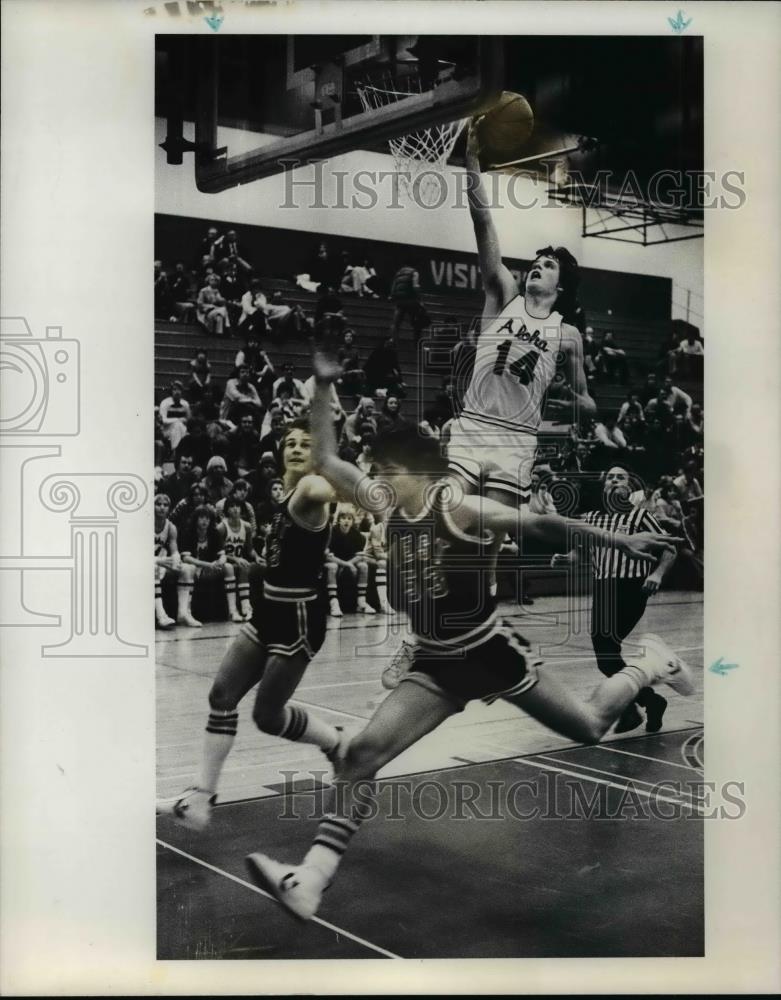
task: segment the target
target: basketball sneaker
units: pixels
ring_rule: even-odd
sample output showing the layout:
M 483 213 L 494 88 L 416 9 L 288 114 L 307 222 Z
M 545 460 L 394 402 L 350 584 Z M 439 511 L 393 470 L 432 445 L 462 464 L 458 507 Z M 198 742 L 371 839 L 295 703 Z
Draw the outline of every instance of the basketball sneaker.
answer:
M 177 620 L 177 624 L 183 625 L 194 628 L 202 628 L 202 623 L 194 618 L 190 612 L 187 613 L 180 615 Z
M 413 644 L 403 641 L 401 645 L 381 675 L 382 686 L 391 691 L 400 685 L 401 680 L 409 671 L 413 663 L 415 648 Z
M 231 622 L 236 623 L 242 623 L 247 620 L 243 614 L 237 610 L 231 611 L 230 618 Z
M 174 619 L 165 614 L 156 616 L 156 628 L 163 630 L 170 630 L 176 624 Z
M 247 856 L 245 860 L 250 877 L 257 886 L 270 894 L 293 915 L 304 922 L 311 919 L 316 913 L 321 901 L 323 891 L 327 886 L 324 875 L 314 866 L 293 866 L 281 864 L 261 853 L 254 853 Z
M 331 598 L 329 604 L 329 616 L 343 618 L 343 614 L 337 598 Z
M 357 603 L 357 611 L 360 613 L 373 615 L 377 613 L 372 606 L 367 603 L 365 599 L 359 599 Z
M 646 633 L 638 638 L 637 644 L 645 649 L 645 657 L 637 663 L 646 669 L 650 666 L 655 676 L 655 682 L 665 683 L 679 693 L 686 696 L 692 695 L 695 691 L 695 687 L 693 675 L 689 666 L 660 636 L 650 633 Z
M 158 800 L 156 804 L 156 815 L 168 815 L 178 824 L 189 829 L 200 832 L 204 830 L 210 822 L 214 805 L 216 801 L 216 795 L 192 786 L 175 798 Z

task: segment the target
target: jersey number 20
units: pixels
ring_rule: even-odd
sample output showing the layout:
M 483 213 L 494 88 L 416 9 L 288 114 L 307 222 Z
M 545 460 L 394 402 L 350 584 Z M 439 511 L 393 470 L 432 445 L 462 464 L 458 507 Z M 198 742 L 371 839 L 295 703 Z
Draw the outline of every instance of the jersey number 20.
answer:
M 516 377 L 521 385 L 529 385 L 533 378 L 535 369 L 539 359 L 539 352 L 533 350 L 527 352 L 511 364 L 508 370 L 510 374 Z M 508 339 L 497 346 L 497 357 L 492 372 L 497 375 L 503 375 L 512 341 Z

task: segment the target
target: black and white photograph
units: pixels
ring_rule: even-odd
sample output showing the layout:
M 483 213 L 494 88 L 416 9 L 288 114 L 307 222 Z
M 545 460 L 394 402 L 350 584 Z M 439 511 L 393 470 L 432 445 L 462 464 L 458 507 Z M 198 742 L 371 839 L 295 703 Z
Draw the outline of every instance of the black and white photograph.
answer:
M 779 637 L 780 219 L 781 3 L 457 0 L 2 0 L 0 366 L 0 993 L 7 996 L 776 994 L 779 989 Z
M 639 957 L 703 955 L 704 716 L 702 695 L 705 466 L 704 198 L 741 199 L 737 178 L 718 192 L 703 189 L 703 39 L 695 34 L 664 37 L 376 35 L 166 35 L 156 41 L 155 390 L 155 596 L 157 682 L 158 956 L 163 959 Z M 725 787 L 719 807 L 738 814 L 743 804 Z

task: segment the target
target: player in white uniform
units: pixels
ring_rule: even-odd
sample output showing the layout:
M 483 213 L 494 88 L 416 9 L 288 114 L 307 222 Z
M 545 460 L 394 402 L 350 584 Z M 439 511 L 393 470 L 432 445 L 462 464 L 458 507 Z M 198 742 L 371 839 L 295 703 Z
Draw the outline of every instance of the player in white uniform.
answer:
M 167 574 L 175 575 L 177 582 L 178 606 L 177 622 L 194 628 L 200 624 L 191 615 L 189 602 L 194 576 L 193 568 L 182 563 L 178 548 L 177 528 L 168 518 L 171 506 L 170 499 L 167 494 L 156 494 L 154 501 L 154 546 L 155 568 L 155 614 L 157 628 L 168 629 L 175 624 L 165 611 L 162 598 L 162 581 Z
M 545 396 L 559 371 L 563 378 L 554 406 L 571 411 L 574 420 L 583 420 L 597 411 L 589 394 L 583 368 L 582 342 L 578 329 L 564 321 L 560 311 L 568 300 L 573 303 L 578 278 L 576 261 L 563 247 L 540 250 L 530 268 L 522 291 L 502 259 L 497 233 L 491 217 L 479 167 L 476 123 L 470 123 L 466 159 L 470 212 L 474 226 L 485 299 L 472 377 L 463 401 L 463 412 L 452 424 L 448 455 L 451 467 L 461 477 L 469 493 L 480 489 L 490 497 L 504 503 L 527 502 L 530 496 L 531 474 L 536 448 L 536 437 L 542 418 Z
M 583 352 L 580 331 L 563 320 L 562 311 L 574 302 L 578 279 L 577 262 L 564 247 L 539 250 L 521 290 L 504 263 L 480 172 L 476 121 L 469 125 L 466 160 L 470 212 L 474 227 L 485 299 L 472 376 L 463 400 L 462 414 L 451 423 L 448 460 L 466 492 L 480 491 L 489 498 L 507 504 L 527 503 L 531 494 L 531 475 L 546 395 L 559 372 L 562 380 L 553 403 L 558 409 L 569 410 L 575 422 L 596 414 L 596 405 L 589 394 L 583 367 Z M 496 553 L 502 543 L 497 538 Z
M 258 561 L 252 546 L 252 526 L 241 518 L 243 503 L 236 495 L 230 495 L 226 500 L 224 508 L 225 518 L 217 527 L 226 556 L 226 564 L 233 569 L 233 577 L 227 576 L 225 581 L 229 613 L 232 621 L 236 622 L 249 621 L 252 613 L 249 598 L 250 587 L 249 580 L 250 565 Z

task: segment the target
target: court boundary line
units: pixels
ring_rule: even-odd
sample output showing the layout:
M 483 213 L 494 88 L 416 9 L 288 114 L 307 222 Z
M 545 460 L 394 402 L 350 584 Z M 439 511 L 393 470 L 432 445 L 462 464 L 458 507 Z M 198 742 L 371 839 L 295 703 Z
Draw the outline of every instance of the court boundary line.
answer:
M 645 760 L 654 761 L 692 771 L 698 774 L 703 774 L 702 769 L 674 761 L 667 761 L 663 759 L 640 754 L 636 754 L 613 747 L 608 744 L 597 743 L 593 745 L 595 748 L 608 750 L 615 753 L 636 757 Z
M 155 842 L 165 849 L 169 850 L 200 866 L 268 899 L 280 909 L 284 909 L 275 897 L 251 883 L 185 851 L 157 837 Z M 327 921 L 322 918 L 315 916 L 311 918 L 311 923 L 316 923 L 337 934 L 341 935 L 386 957 L 398 960 L 406 960 L 401 956 L 396 954 Z
M 653 789 L 664 782 L 652 782 L 642 779 L 596 768 L 583 764 L 579 760 L 570 766 L 579 768 L 596 773 L 617 778 L 627 782 L 632 786 L 635 784 L 646 785 Z M 682 801 L 688 804 L 695 804 L 702 803 L 704 799 L 695 797 L 693 794 L 680 791 L 671 791 L 670 795 L 678 795 Z M 540 759 L 559 764 L 565 764 L 568 762 L 557 759 L 546 754 L 540 754 Z
M 660 801 L 665 801 L 690 809 L 699 816 L 703 816 L 702 809 L 694 803 L 679 799 L 673 798 L 632 786 L 623 785 L 559 767 L 554 767 L 524 758 L 519 758 L 516 762 L 538 767 L 544 770 L 560 773 L 597 784 L 603 785 L 624 791 L 633 791 L 650 799 L 654 798 Z

